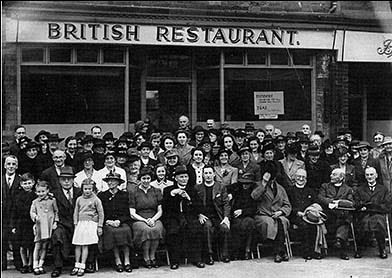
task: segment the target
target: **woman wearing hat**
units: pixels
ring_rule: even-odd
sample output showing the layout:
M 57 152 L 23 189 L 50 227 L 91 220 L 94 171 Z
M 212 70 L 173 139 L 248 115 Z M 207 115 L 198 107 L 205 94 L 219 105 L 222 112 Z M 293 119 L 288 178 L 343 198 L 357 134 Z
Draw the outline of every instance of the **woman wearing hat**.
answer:
M 188 144 L 189 138 L 188 132 L 183 130 L 178 130 L 176 133 L 176 137 L 177 143 L 176 147 L 175 147 L 178 153 L 180 161 L 180 163 L 184 165 L 188 165 L 192 157 L 192 156 L 191 152 L 194 147 Z
M 134 243 L 136 248 L 142 248 L 143 252 L 144 266 L 148 268 L 158 267 L 156 259 L 156 251 L 159 245 L 160 240 L 163 239 L 164 229 L 161 221 L 159 220 L 162 215 L 162 195 L 161 190 L 151 186 L 151 182 L 153 173 L 149 168 L 142 168 L 140 171 L 139 178 L 141 182 L 139 186 L 130 191 L 129 196 L 129 205 L 131 217 L 136 221 L 132 223 L 132 227 L 134 238 Z
M 347 185 L 355 189 L 358 185 L 355 175 L 354 166 L 348 163 L 349 156 L 348 149 L 344 148 L 339 148 L 336 152 L 337 157 L 338 155 L 338 163 L 331 166 L 331 170 L 337 169 L 338 168 L 342 169 L 345 173 L 345 181 Z
M 104 180 L 107 174 L 111 172 L 119 174 L 121 178 L 125 181 L 125 183 L 120 185 L 120 190 L 125 190 L 126 186 L 126 180 L 127 182 L 126 174 L 125 170 L 115 165 L 116 160 L 115 157 L 115 153 L 113 152 L 107 152 L 105 155 L 105 166 L 103 169 L 99 170 L 97 174 L 99 181 L 97 184 L 97 188 L 98 192 L 101 191 L 105 191 L 109 188 L 107 183 Z
M 358 184 L 361 184 L 366 183 L 365 173 L 365 169 L 368 167 L 373 167 L 377 170 L 377 174 L 381 172 L 380 168 L 380 164 L 379 160 L 375 159 L 370 156 L 370 151 L 372 148 L 368 142 L 364 141 L 360 141 L 356 148 L 359 152 L 360 156 L 352 161 L 355 168 L 354 172 L 357 180 Z M 379 175 L 377 181 L 378 182 L 383 184 L 381 175 Z
M 126 181 L 117 173 L 109 172 L 103 180 L 108 184 L 109 189 L 98 194 L 98 196 L 101 200 L 104 211 L 104 222 L 102 244 L 103 242 L 103 249 L 108 251 L 113 250 L 115 261 L 115 268 L 117 272 L 124 272 L 122 271 L 131 272 L 132 270 L 130 259 L 130 251 L 133 246 L 132 236 L 132 232 L 130 227 L 131 223 L 131 219 L 129 209 L 128 193 L 119 189 L 120 185 Z M 124 264 L 121 259 L 120 251 L 122 251 L 124 259 Z
M 165 152 L 165 156 L 167 171 L 167 176 L 168 180 L 173 181 L 175 180 L 175 170 L 178 165 L 180 165 L 180 161 L 179 156 L 177 150 L 173 149 L 172 150 L 168 150 Z
M 83 163 L 83 168 L 80 172 L 76 173 L 75 182 L 78 187 L 80 187 L 82 183 L 82 181 L 86 179 L 90 179 L 94 181 L 96 185 L 100 182 L 99 178 L 98 173 L 94 168 L 94 163 L 93 156 L 91 153 L 87 152 L 82 154 L 81 160 Z
M 234 167 L 229 164 L 229 151 L 225 149 L 220 149 L 217 155 L 217 162 L 215 168 L 214 166 L 215 174 L 215 180 L 220 183 L 226 186 L 233 184 L 236 184 L 238 180 L 238 168 Z
M 385 136 L 383 133 L 378 131 L 373 136 L 373 141 L 375 146 L 374 147 L 370 152 L 371 157 L 377 159 L 383 150 L 383 144 Z
M 36 142 L 35 141 L 32 141 L 28 142 L 25 148 L 20 152 L 19 151 L 18 160 L 19 161 L 18 168 L 18 172 L 19 174 L 23 174 L 28 172 L 32 174 L 36 180 L 39 176 L 40 176 L 41 172 L 40 166 L 38 160 L 39 162 L 39 149 L 40 145 Z

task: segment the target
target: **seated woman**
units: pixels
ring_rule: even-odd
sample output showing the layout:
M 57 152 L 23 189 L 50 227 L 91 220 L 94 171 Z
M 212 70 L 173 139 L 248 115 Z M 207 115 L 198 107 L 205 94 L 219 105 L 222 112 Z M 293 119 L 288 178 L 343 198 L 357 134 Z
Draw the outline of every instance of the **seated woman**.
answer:
M 160 239 L 163 239 L 164 229 L 161 221 L 159 220 L 162 215 L 162 192 L 161 190 L 151 186 L 151 182 L 153 173 L 149 168 L 142 168 L 140 171 L 139 178 L 142 184 L 130 191 L 129 206 L 130 212 L 132 219 L 136 220 L 132 225 L 134 237 L 134 243 L 138 248 L 142 247 L 143 251 L 144 265 L 147 268 L 158 267 L 156 260 L 155 254 L 159 244 Z
M 132 267 L 130 261 L 130 250 L 133 246 L 132 239 L 132 231 L 130 227 L 131 217 L 130 217 L 128 201 L 128 192 L 119 190 L 120 185 L 125 182 L 120 176 L 120 174 L 110 172 L 103 180 L 108 183 L 109 189 L 99 193 L 98 196 L 101 200 L 104 210 L 103 244 L 103 249 L 107 251 L 112 249 L 115 257 L 115 268 L 117 272 L 132 272 Z M 121 260 L 120 253 L 120 248 L 123 253 L 125 268 Z

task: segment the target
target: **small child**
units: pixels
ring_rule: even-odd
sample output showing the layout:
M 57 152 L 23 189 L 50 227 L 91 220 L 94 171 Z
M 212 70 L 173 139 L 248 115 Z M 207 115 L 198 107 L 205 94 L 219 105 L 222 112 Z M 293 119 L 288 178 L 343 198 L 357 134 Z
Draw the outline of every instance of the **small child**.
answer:
M 56 229 L 58 220 L 58 209 L 57 205 L 56 200 L 53 195 L 49 191 L 49 185 L 47 181 L 38 181 L 36 188 L 36 195 L 38 196 L 33 202 L 31 206 L 30 212 L 30 216 L 34 223 L 35 223 L 34 228 L 34 244 L 35 242 L 33 257 L 33 271 L 35 275 L 43 274 L 46 273 L 43 267 L 44 262 L 46 255 L 47 247 L 52 235 L 52 231 Z
M 35 183 L 34 176 L 30 173 L 26 173 L 21 176 L 20 185 L 18 192 L 15 197 L 14 204 L 13 215 L 11 216 L 12 226 L 12 232 L 15 236 L 19 244 L 20 248 L 20 253 L 23 265 L 23 266 L 20 270 L 21 273 L 29 273 L 33 272 L 32 262 L 33 238 L 34 240 L 33 227 L 34 223 L 30 217 L 30 208 L 33 201 L 36 197 L 36 195 L 33 190 Z
M 88 249 L 89 245 L 98 244 L 98 236 L 102 236 L 102 230 L 104 218 L 104 210 L 101 201 L 94 192 L 96 191 L 96 183 L 91 179 L 86 179 L 82 181 L 81 187 L 82 191 L 82 196 L 78 197 L 75 205 L 74 216 L 74 221 L 75 229 L 72 241 L 72 244 L 76 245 L 75 252 L 75 266 L 71 273 L 73 275 L 83 276 L 85 271 L 85 266 L 88 255 Z

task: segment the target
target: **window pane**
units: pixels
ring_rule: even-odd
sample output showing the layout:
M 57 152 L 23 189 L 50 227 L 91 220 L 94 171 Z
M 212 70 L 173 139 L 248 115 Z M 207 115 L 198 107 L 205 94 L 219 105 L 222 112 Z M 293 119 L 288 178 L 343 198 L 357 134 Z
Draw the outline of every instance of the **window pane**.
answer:
M 122 48 L 105 48 L 103 49 L 104 63 L 124 63 L 124 49 Z
M 211 69 L 207 70 L 199 70 L 197 73 L 197 121 L 205 121 L 210 118 L 215 119 L 217 122 L 220 118 L 220 101 L 219 78 L 219 69 Z
M 94 47 L 85 47 L 81 48 L 77 48 L 77 62 L 80 63 L 98 63 L 98 59 L 99 49 Z
M 42 48 L 23 48 L 22 51 L 22 62 L 43 62 L 44 49 Z
M 225 72 L 225 115 L 227 121 L 245 121 L 258 120 L 258 116 L 254 115 L 254 91 L 284 91 L 284 107 L 285 115 L 278 115 L 278 120 L 311 120 L 311 81 L 310 70 L 281 70 L 276 69 L 272 70 L 262 69 L 227 69 Z
M 270 53 L 271 61 L 271 65 L 288 65 L 288 55 L 286 50 L 281 50 L 277 51 L 273 51 Z
M 263 50 L 253 49 L 249 49 L 248 51 L 247 49 L 247 54 L 248 64 L 255 64 L 264 65 L 266 64 L 266 60 L 267 54 Z
M 310 65 L 311 57 L 311 53 L 309 53 L 308 49 L 307 51 L 299 50 L 294 50 L 296 51 L 291 51 L 291 53 L 293 60 L 293 64 L 296 65 Z
M 151 77 L 190 77 L 191 71 L 191 57 L 188 53 L 184 53 L 185 49 L 184 48 L 180 49 L 181 48 L 170 50 L 164 49 L 156 49 L 148 54 L 147 61 L 147 75 Z
M 51 48 L 50 51 L 50 62 L 59 62 L 70 63 L 71 61 L 71 49 L 69 48 Z
M 88 68 L 77 67 L 69 68 L 53 67 L 22 67 L 22 120 L 23 124 L 59 124 L 82 123 L 119 123 L 123 122 L 124 116 L 124 77 L 123 70 L 116 68 Z
M 243 64 L 243 52 L 242 50 L 238 50 L 234 49 L 236 50 L 226 50 L 225 53 L 225 64 Z
M 200 67 L 217 66 L 219 66 L 220 62 L 220 50 L 218 49 L 207 49 L 201 48 L 203 49 L 197 49 L 196 56 L 196 65 Z

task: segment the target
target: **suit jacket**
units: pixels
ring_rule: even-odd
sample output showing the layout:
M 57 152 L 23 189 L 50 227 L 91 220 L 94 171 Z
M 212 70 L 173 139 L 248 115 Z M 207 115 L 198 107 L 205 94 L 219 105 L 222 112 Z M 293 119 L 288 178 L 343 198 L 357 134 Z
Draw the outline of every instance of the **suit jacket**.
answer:
M 319 159 L 316 164 L 311 163 L 309 159 L 308 158 L 305 162 L 305 166 L 307 173 L 307 185 L 312 188 L 317 192 L 320 188 L 323 183 L 328 183 L 330 179 L 331 169 L 329 165 L 326 161 Z
M 354 199 L 353 198 L 353 189 L 346 184 L 344 183 L 340 186 L 338 190 L 337 189 L 334 184 L 330 183 L 324 183 L 321 187 L 319 192 L 318 197 L 320 203 L 324 208 L 325 209 L 329 210 L 328 205 L 334 201 L 335 200 L 339 200 L 339 206 L 344 207 L 352 207 Z
M 282 165 L 285 172 L 290 179 L 293 184 L 295 177 L 295 175 L 298 169 L 304 169 L 305 171 L 305 164 L 303 161 L 296 159 L 295 159 L 290 167 L 287 159 L 282 159 L 278 161 L 282 164 Z
M 59 182 L 59 178 L 58 174 L 54 165 L 53 165 L 42 172 L 40 179 L 43 180 L 47 181 L 49 183 L 49 187 L 50 191 L 53 191 L 57 189 L 61 188 L 61 186 Z
M 57 204 L 58 208 L 58 214 L 59 220 L 58 225 L 60 225 L 64 227 L 68 230 L 73 230 L 73 217 L 76 200 L 81 194 L 81 189 L 76 187 L 73 187 L 73 189 L 72 204 L 70 203 L 64 193 L 62 188 L 61 187 L 54 190 L 53 194 L 56 199 Z
M 227 165 L 229 166 L 225 168 L 226 171 L 223 170 L 222 166 L 218 165 L 214 167 L 215 173 L 215 180 L 220 183 L 226 186 L 237 183 L 238 181 L 238 168 L 232 167 L 231 165 Z
M 6 180 L 5 174 L 2 175 L 2 180 L 1 184 L 2 188 L 2 194 L 1 198 L 2 206 L 2 219 L 3 229 L 4 229 L 9 226 L 10 221 L 10 217 L 12 213 L 12 209 L 15 198 L 16 193 L 17 194 L 20 182 L 20 178 L 19 175 L 15 174 L 15 177 L 11 186 L 12 187 L 8 187 Z
M 383 183 L 382 180 L 379 160 L 370 157 L 370 154 L 365 167 L 366 168 L 362 168 L 361 160 L 361 156 L 353 160 L 353 164 L 355 168 L 354 171 L 355 171 L 355 175 L 359 185 L 368 183 L 367 182 L 365 176 L 365 169 L 368 167 L 374 167 L 376 170 L 378 174 L 377 182 L 379 183 Z
M 345 178 L 345 182 L 348 186 L 353 187 L 354 187 L 358 186 L 358 182 L 355 175 L 355 168 L 354 166 L 350 164 L 346 164 Z M 340 167 L 339 164 L 333 164 L 335 165 L 331 165 L 331 169 L 333 170 L 338 168 Z
M 215 181 L 212 190 L 212 196 L 215 209 L 216 213 L 221 221 L 224 217 L 229 217 L 231 208 L 229 202 L 227 191 L 225 186 Z M 200 211 L 203 211 L 205 206 L 206 206 L 206 193 L 205 184 L 203 183 L 201 184 L 195 185 L 195 188 L 202 202 L 201 204 L 203 205 L 200 209 Z
M 371 214 L 378 213 L 383 214 L 390 213 L 392 208 L 392 193 L 388 191 L 388 189 L 382 184 L 377 183 L 374 191 L 371 191 L 368 184 L 362 184 L 356 191 L 354 195 L 355 205 L 356 209 L 360 209 L 365 206 L 368 209 L 362 213 L 365 214 Z
M 385 152 L 382 152 L 379 156 L 378 161 L 379 159 L 380 170 L 379 174 L 381 177 L 384 185 L 391 193 L 392 191 L 392 167 L 391 165 L 388 169 L 388 162 L 387 160 L 388 158 Z

